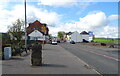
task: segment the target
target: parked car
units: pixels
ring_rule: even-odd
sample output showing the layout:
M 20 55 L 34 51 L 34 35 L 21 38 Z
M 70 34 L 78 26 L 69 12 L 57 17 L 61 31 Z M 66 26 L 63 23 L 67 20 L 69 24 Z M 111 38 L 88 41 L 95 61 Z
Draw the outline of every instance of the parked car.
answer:
M 84 39 L 83 38 L 83 42 L 88 43 L 90 41 L 88 41 Z
M 69 42 L 72 44 L 76 44 L 75 43 L 73 40 Z
M 57 43 L 60 43 L 60 40 L 57 40 Z
M 52 41 L 52 45 L 57 45 L 57 41 Z

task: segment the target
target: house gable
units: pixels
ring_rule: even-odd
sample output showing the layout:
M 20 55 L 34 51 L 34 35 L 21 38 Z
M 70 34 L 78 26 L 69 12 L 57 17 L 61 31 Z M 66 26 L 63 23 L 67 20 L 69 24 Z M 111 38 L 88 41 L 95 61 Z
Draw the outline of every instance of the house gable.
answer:
M 37 19 L 35 22 L 31 23 L 29 23 L 29 26 L 27 28 L 27 35 L 34 31 L 34 30 L 38 30 L 40 32 L 45 35 L 48 35 L 49 30 L 47 26 L 47 24 L 39 22 Z

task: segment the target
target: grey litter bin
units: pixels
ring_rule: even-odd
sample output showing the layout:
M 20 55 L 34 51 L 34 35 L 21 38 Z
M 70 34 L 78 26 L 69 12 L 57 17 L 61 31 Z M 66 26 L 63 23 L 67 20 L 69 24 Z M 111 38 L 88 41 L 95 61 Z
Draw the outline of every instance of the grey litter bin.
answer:
M 10 59 L 12 55 L 11 54 L 11 47 L 5 47 L 4 50 L 4 57 L 5 61 L 6 59 Z

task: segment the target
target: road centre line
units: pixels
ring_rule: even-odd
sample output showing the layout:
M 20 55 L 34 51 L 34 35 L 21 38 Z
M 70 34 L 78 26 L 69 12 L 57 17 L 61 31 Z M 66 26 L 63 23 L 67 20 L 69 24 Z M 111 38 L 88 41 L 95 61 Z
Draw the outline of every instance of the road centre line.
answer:
M 88 52 L 101 56 L 111 59 L 115 60 L 116 61 L 120 61 L 120 59 L 115 58 L 111 56 L 106 55 L 98 53 L 94 51 L 91 51 L 89 47 L 89 50 L 80 49 L 83 50 L 87 52 Z
M 120 61 L 120 59 L 119 59 L 109 56 L 102 54 L 92 51 L 88 51 L 95 54 L 101 56 L 111 59 L 118 61 Z
M 108 55 L 101 54 L 94 51 L 88 51 L 88 50 L 84 50 L 84 51 L 87 51 L 87 52 L 93 53 L 93 54 L 99 55 L 99 56 L 102 56 L 110 59 L 112 59 L 116 61 L 120 61 L 120 59 L 118 59 L 110 56 L 107 56 Z M 83 49 L 82 49 L 83 50 Z

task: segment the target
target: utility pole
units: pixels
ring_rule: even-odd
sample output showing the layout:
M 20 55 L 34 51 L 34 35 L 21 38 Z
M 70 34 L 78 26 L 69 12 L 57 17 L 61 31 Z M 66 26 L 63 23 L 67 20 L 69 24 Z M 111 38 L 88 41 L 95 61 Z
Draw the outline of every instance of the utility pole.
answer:
M 26 0 L 25 0 L 24 5 L 25 3 L 25 50 L 27 54 L 27 32 L 26 28 L 27 24 L 26 11 Z
M 76 31 L 76 43 L 77 41 L 77 23 L 75 21 Z

